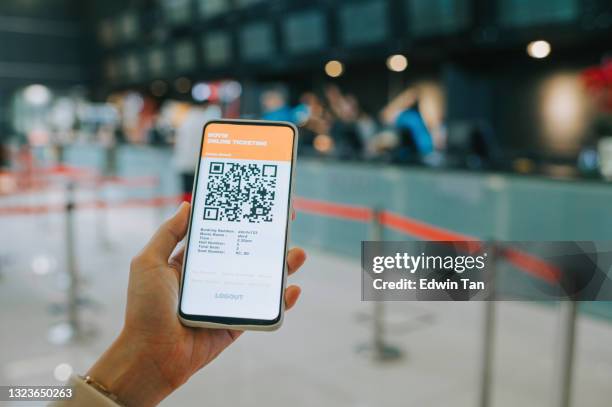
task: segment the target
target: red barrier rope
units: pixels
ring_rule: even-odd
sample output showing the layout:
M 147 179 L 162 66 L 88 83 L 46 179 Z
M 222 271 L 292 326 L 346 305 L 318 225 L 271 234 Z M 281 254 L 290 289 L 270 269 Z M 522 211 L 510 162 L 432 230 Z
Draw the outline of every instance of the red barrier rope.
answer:
M 110 203 L 99 200 L 87 202 L 77 202 L 73 205 L 75 209 L 84 210 L 97 209 L 120 208 L 151 207 L 162 207 L 180 203 L 183 199 L 182 195 L 176 196 L 166 196 L 150 198 L 136 198 L 118 202 Z M 0 216 L 21 215 L 34 215 L 52 213 L 60 213 L 66 211 L 67 203 L 61 204 L 42 205 L 28 206 L 10 206 L 0 207 Z
M 98 172 L 92 169 L 78 167 L 60 164 L 49 167 L 39 168 L 35 169 L 31 174 L 31 176 L 58 176 L 70 178 L 75 179 L 81 179 L 87 177 L 92 177 L 97 176 Z
M 456 232 L 433 225 L 389 211 L 382 211 L 379 215 L 378 221 L 384 226 L 388 228 L 417 239 L 433 241 L 448 241 L 465 243 L 465 252 L 472 253 L 481 249 L 484 242 L 472 236 Z M 294 202 L 294 208 L 301 212 L 341 219 L 364 222 L 369 222 L 373 220 L 374 213 L 371 209 L 363 207 L 333 203 L 299 197 L 295 197 Z M 512 248 L 502 248 L 500 255 L 504 257 L 509 263 L 535 277 L 552 284 L 559 281 L 561 274 L 559 269 L 532 255 Z
M 362 207 L 327 202 L 299 197 L 294 197 L 293 202 L 293 206 L 296 211 L 317 215 L 355 221 L 368 222 L 373 219 L 373 214 L 371 209 Z
M 142 176 L 130 177 L 108 176 L 99 176 L 94 172 L 89 170 L 63 166 L 56 166 L 49 169 L 40 170 L 40 174 L 32 176 L 27 176 L 18 173 L 4 172 L 0 173 L 0 176 L 8 177 L 12 176 L 15 177 L 17 188 L 4 193 L 0 189 L 0 197 L 16 196 L 30 194 L 52 189 L 52 184 L 47 176 L 60 176 L 61 178 L 68 179 L 73 182 L 84 183 L 98 187 L 107 185 L 111 185 L 127 187 L 155 187 L 159 185 L 159 178 L 155 176 Z M 21 182 L 25 179 L 27 182 Z M 24 188 L 23 184 L 27 185 Z
M 97 177 L 95 180 L 100 183 L 105 184 L 117 185 L 122 186 L 145 187 L 153 187 L 159 185 L 159 177 L 130 177 L 130 178 L 115 176 L 104 176 L 102 177 Z
M 383 211 L 380 216 L 380 223 L 389 228 L 397 231 L 423 240 L 442 241 L 466 241 L 479 240 L 474 237 L 458 233 L 435 226 L 413 219 L 387 211 Z
M 459 233 L 388 211 L 382 211 L 379 215 L 378 221 L 385 227 L 420 240 L 464 242 L 466 252 L 473 252 L 479 250 L 484 243 L 475 237 Z M 374 218 L 374 211 L 370 208 L 352 205 L 341 204 L 299 197 L 294 197 L 293 206 L 295 210 L 303 213 L 339 219 L 361 222 L 371 222 Z M 561 274 L 560 270 L 544 261 L 530 254 L 511 248 L 502 248 L 500 254 L 510 263 L 534 277 L 550 283 L 555 283 L 559 281 Z M 183 194 L 176 196 L 166 196 L 151 198 L 137 198 L 115 203 L 108 203 L 100 200 L 75 204 L 76 209 L 132 208 L 139 207 L 159 207 L 177 204 L 185 199 Z M 52 204 L 54 205 L 20 206 L 0 207 L 0 216 L 15 215 L 30 215 L 62 212 L 66 210 L 66 204 Z
M 502 248 L 500 254 L 504 259 L 518 268 L 526 271 L 533 276 L 543 280 L 551 284 L 557 283 L 561 277 L 561 270 L 554 266 L 528 253 L 511 248 Z
M 33 215 L 62 212 L 65 211 L 66 205 L 64 204 L 56 204 L 52 205 L 45 205 L 23 206 L 14 206 L 0 207 L 0 216 L 21 215 Z

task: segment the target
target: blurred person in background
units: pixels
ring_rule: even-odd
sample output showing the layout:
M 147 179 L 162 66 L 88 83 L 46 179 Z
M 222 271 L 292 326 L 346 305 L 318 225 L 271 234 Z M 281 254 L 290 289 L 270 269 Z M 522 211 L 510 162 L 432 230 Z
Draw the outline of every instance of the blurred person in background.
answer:
M 0 142 L 0 170 L 9 168 L 10 162 L 10 151 L 8 145 L 3 142 Z
M 261 95 L 260 101 L 262 110 L 262 120 L 279 121 L 283 121 L 292 123 L 296 125 L 300 125 L 306 121 L 309 113 L 306 105 L 302 104 L 292 107 L 288 103 L 285 93 L 279 86 L 265 91 Z
M 104 149 L 105 159 L 104 170 L 104 174 L 108 176 L 113 176 L 117 175 L 118 166 L 117 161 L 118 148 L 118 143 L 116 135 L 116 126 L 107 124 L 100 126 L 97 134 L 100 144 Z
M 357 123 L 360 113 L 358 104 L 355 98 L 349 98 L 342 93 L 338 86 L 334 85 L 328 85 L 324 91 L 327 103 L 330 111 L 333 117 L 333 121 L 331 127 L 331 135 L 334 141 L 336 155 L 342 158 L 356 158 L 361 157 L 363 149 L 363 143 L 358 131 Z
M 162 147 L 171 144 L 173 134 L 173 130 L 163 118 L 161 112 L 156 116 L 152 126 L 149 130 L 149 133 L 147 138 L 149 143 L 154 146 L 158 146 Z
M 434 145 L 432 137 L 419 108 L 419 97 L 417 89 L 410 87 L 402 92 L 390 101 L 383 109 L 380 114 L 382 123 L 396 130 L 399 136 L 399 143 L 393 155 L 393 160 L 400 162 L 422 162 L 429 155 L 434 152 Z
M 180 174 L 183 197 L 184 201 L 190 201 L 193 187 L 195 169 L 199 158 L 198 155 L 200 148 L 203 126 L 209 121 L 219 119 L 223 116 L 220 107 L 214 103 L 204 102 L 199 105 L 193 105 L 185 103 L 175 103 L 172 109 L 172 121 L 176 129 L 175 135 L 174 154 L 173 158 L 175 166 Z
M 16 189 L 16 180 L 13 173 L 10 172 L 11 162 L 11 152 L 10 147 L 6 139 L 5 140 L 0 141 L 0 196 L 8 194 Z
M 294 120 L 293 111 L 288 104 L 286 100 L 286 97 L 280 88 L 274 88 L 264 91 L 261 96 L 260 100 L 262 111 L 262 119 L 274 121 L 290 121 Z
M 419 98 L 418 91 L 413 88 L 408 88 L 395 97 L 385 106 L 381 112 L 381 119 L 384 124 L 391 127 L 397 131 L 399 136 L 399 144 L 396 153 L 395 159 L 399 161 L 418 161 L 427 155 L 433 152 L 434 148 L 432 137 L 426 125 L 419 108 Z
M 331 116 L 324 106 L 319 96 L 314 91 L 306 91 L 300 97 L 300 103 L 305 106 L 308 114 L 300 130 L 300 136 L 298 140 L 299 145 L 298 154 L 313 154 L 317 152 L 315 148 L 315 139 L 322 137 L 332 140 L 329 135 L 331 124 Z
M 345 95 L 345 103 L 349 108 L 352 113 L 355 129 L 361 143 L 361 154 L 366 157 L 372 156 L 373 151 L 372 146 L 377 132 L 379 128 L 378 123 L 363 109 L 356 96 L 352 94 Z

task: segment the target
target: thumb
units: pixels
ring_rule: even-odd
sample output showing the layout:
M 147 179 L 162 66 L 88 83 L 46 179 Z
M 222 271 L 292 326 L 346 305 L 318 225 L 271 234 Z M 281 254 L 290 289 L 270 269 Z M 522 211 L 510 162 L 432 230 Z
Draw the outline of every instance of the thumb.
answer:
M 190 209 L 190 204 L 186 202 L 182 202 L 174 215 L 162 224 L 144 248 L 139 257 L 143 260 L 148 262 L 163 263 L 167 263 L 170 256 L 177 245 L 183 238 L 186 233 L 188 225 Z

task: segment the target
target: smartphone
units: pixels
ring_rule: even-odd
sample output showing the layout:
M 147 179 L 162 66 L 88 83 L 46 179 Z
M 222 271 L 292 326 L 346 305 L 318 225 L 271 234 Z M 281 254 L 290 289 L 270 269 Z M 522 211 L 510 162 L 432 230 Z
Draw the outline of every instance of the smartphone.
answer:
M 182 271 L 178 316 L 184 325 L 196 327 L 227 328 L 246 330 L 275 330 L 282 324 L 284 309 L 284 292 L 287 275 L 286 258 L 298 132 L 293 124 L 282 122 L 231 120 L 210 121 L 204 126 L 193 190 L 191 210 Z

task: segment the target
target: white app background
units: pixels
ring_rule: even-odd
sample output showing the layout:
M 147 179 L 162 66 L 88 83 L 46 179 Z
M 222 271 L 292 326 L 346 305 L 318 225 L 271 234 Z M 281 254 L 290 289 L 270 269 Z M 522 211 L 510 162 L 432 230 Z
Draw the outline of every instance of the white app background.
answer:
M 200 165 L 197 190 L 197 194 L 194 198 L 193 217 L 191 228 L 181 308 L 184 314 L 270 320 L 277 318 L 280 308 L 282 279 L 284 270 L 284 254 L 291 165 L 290 161 L 275 161 L 247 160 L 204 157 Z M 276 166 L 276 183 L 274 199 L 270 211 L 272 221 L 255 223 L 243 218 L 237 221 L 213 220 L 217 214 L 209 208 L 205 218 L 205 199 L 208 193 L 208 182 L 211 162 L 228 164 L 232 163 Z

